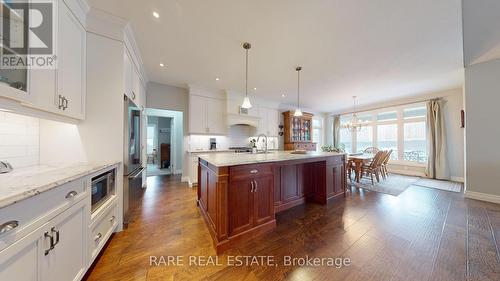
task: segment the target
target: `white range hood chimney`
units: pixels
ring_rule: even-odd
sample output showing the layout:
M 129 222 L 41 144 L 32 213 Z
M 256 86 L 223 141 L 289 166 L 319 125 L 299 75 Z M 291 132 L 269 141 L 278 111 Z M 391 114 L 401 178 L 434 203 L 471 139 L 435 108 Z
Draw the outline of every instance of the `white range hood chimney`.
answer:
M 228 126 L 243 125 L 251 126 L 257 128 L 259 124 L 260 118 L 258 117 L 250 116 L 242 114 L 227 114 L 226 118 Z

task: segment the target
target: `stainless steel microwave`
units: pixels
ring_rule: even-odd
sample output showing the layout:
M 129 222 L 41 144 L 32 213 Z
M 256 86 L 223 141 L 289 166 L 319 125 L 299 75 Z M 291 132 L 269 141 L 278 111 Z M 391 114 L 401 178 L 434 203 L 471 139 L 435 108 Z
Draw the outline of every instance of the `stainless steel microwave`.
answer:
M 115 170 L 112 170 L 105 173 L 92 178 L 91 185 L 91 211 L 95 210 L 105 203 L 111 196 L 115 194 Z

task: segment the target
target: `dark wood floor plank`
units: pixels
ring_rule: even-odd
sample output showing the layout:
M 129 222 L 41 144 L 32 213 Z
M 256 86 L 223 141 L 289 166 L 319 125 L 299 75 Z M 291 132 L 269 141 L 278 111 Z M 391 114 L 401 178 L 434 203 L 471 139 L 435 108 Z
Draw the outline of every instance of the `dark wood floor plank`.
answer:
M 500 234 L 500 205 L 464 199 L 462 194 L 412 186 L 397 197 L 355 188 L 346 197 L 333 200 L 327 205 L 306 204 L 287 210 L 276 215 L 277 227 L 271 231 L 244 243 L 218 257 L 222 265 L 193 266 L 187 265 L 153 266 L 149 264 L 149 256 L 182 255 L 186 261 L 189 256 L 215 257 L 215 252 L 208 229 L 195 203 L 196 190 L 188 188 L 178 177 L 150 177 L 139 209 L 134 212 L 133 220 L 125 231 L 115 234 L 84 280 L 162 280 L 301 280 L 374 280 L 436 280 L 451 281 L 500 280 L 497 245 Z M 351 264 L 342 268 L 281 265 L 286 256 L 303 257 L 308 256 L 315 257 L 350 258 Z M 272 255 L 278 266 L 255 266 L 227 267 L 225 261 L 232 255 Z M 467 261 L 469 265 L 469 275 L 467 276 Z

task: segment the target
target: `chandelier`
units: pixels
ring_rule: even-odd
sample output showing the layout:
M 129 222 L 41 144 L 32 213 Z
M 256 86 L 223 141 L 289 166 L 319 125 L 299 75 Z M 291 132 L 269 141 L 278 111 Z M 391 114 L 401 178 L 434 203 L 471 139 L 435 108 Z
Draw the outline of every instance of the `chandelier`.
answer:
M 353 96 L 353 102 L 354 106 L 353 107 L 353 111 L 351 120 L 345 123 L 344 128 L 345 128 L 352 132 L 358 132 L 362 130 L 362 128 L 367 126 L 369 121 L 360 121 L 357 114 L 357 96 Z

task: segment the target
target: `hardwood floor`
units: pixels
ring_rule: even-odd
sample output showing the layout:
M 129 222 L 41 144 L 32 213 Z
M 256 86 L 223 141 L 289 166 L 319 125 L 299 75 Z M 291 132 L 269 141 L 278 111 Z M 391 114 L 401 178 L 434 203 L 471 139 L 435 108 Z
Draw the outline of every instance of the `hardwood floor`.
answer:
M 462 194 L 412 186 L 397 197 L 379 193 L 355 189 L 345 198 L 339 198 L 326 206 L 311 204 L 301 205 L 278 214 L 276 229 L 219 256 L 219 262 L 224 265 L 188 266 L 188 256 L 216 256 L 206 225 L 195 204 L 196 189 L 191 189 L 174 177 L 149 177 L 141 208 L 133 215 L 134 220 L 125 231 L 115 234 L 87 276 L 86 280 L 282 280 L 472 280 L 500 280 L 500 255 L 498 246 L 500 237 L 500 205 L 465 199 Z M 341 267 L 282 266 L 285 256 L 306 257 L 335 257 L 350 258 L 351 266 Z M 274 256 L 275 266 L 225 266 L 227 259 L 235 255 Z M 150 266 L 150 256 L 176 256 L 184 256 L 184 266 Z

